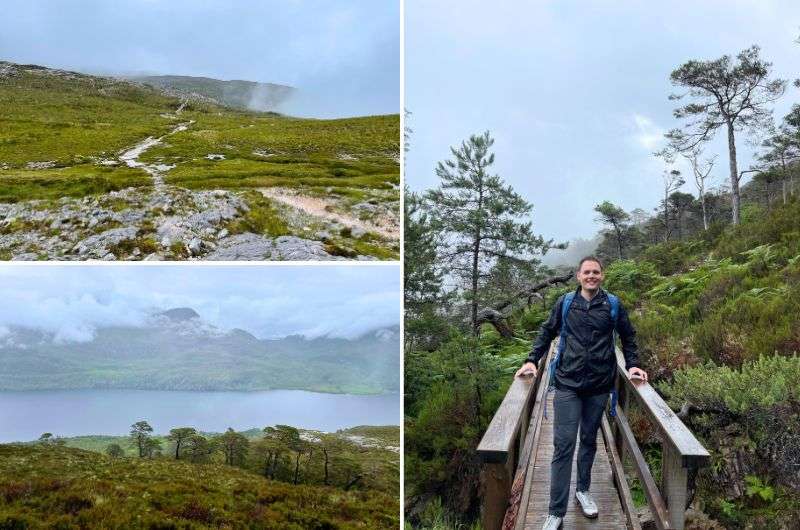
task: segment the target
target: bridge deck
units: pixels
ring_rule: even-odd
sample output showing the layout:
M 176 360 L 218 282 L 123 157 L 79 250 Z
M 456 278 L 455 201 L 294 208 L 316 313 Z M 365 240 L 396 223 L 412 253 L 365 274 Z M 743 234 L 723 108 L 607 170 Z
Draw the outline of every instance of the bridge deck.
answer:
M 573 457 L 573 468 L 568 509 L 564 522 L 563 530 L 575 530 L 618 530 L 627 528 L 626 520 L 616 488 L 613 481 L 611 466 L 602 435 L 598 429 L 597 451 L 593 467 L 590 491 L 598 505 L 600 515 L 595 519 L 589 519 L 583 516 L 574 499 L 576 479 L 576 457 Z M 553 391 L 547 394 L 548 418 L 541 417 L 541 433 L 538 439 L 538 445 L 531 456 L 526 476 L 526 487 L 529 491 L 527 506 L 521 510 L 520 517 L 524 517 L 524 530 L 540 530 L 548 513 L 550 482 L 550 464 L 553 452 Z

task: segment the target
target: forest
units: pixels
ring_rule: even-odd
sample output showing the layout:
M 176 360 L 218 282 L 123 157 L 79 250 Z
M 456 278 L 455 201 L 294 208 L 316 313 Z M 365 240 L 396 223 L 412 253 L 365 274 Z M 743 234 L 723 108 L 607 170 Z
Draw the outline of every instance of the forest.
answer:
M 127 437 L 88 436 L 65 439 L 46 432 L 34 443 L 0 445 L 0 523 L 0 528 L 85 528 L 89 527 L 142 528 L 397 528 L 399 521 L 399 428 L 395 426 L 361 426 L 330 433 L 297 429 L 285 424 L 242 432 L 202 433 L 191 427 L 172 428 L 167 435 L 156 436 L 148 421 L 134 422 Z
M 605 262 L 605 288 L 621 298 L 636 329 L 640 357 L 653 385 L 711 454 L 711 465 L 698 471 L 686 528 L 794 528 L 800 515 L 800 392 L 796 383 L 800 374 L 800 182 L 800 103 L 784 116 L 773 116 L 774 103 L 783 98 L 796 99 L 800 81 L 778 79 L 756 45 L 737 53 L 710 60 L 690 60 L 671 71 L 676 126 L 665 135 L 663 149 L 652 154 L 664 163 L 663 173 L 641 176 L 660 186 L 662 200 L 628 211 L 599 195 L 593 212 L 599 228 L 595 253 Z M 405 195 L 405 511 L 407 528 L 433 529 L 478 528 L 482 481 L 476 447 L 557 297 L 575 287 L 575 265 L 544 266 L 542 256 L 563 245 L 536 233 L 531 220 L 532 204 L 494 171 L 493 138 L 488 131 L 463 141 L 436 167 L 439 187 Z M 632 411 L 630 425 L 657 481 L 661 459 L 660 444 Z M 647 505 L 640 487 L 628 468 L 628 479 L 638 506 Z M 742 168 L 742 152 L 754 145 L 753 165 Z M 724 153 L 711 152 L 715 135 L 725 141 Z M 406 129 L 407 144 L 413 149 L 413 131 Z

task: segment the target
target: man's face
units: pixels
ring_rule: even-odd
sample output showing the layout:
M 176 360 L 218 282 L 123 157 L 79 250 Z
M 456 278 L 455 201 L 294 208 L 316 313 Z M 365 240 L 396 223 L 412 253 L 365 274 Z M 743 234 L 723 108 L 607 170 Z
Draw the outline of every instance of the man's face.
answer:
M 596 291 L 600 286 L 604 278 L 603 272 L 599 263 L 592 261 L 586 261 L 581 264 L 581 266 L 577 274 L 577 279 L 583 289 L 589 291 Z

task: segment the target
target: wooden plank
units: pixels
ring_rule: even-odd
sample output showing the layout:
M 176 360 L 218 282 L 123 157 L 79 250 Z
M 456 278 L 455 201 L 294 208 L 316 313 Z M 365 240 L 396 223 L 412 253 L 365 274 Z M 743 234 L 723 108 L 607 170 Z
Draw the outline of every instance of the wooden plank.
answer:
M 534 395 L 535 380 L 530 377 L 514 379 L 500 406 L 491 421 L 477 449 L 477 454 L 483 463 L 505 463 L 518 438 L 522 424 L 527 422 L 528 418 L 524 417 L 526 410 L 530 410 L 530 402 Z
M 626 478 L 622 462 L 615 446 L 612 431 L 605 414 L 602 419 L 601 427 L 609 457 L 614 479 L 622 504 L 623 511 L 627 518 L 627 525 L 629 530 L 640 530 L 642 529 Z
M 590 491 L 598 504 L 599 514 L 598 519 L 590 519 L 583 516 L 576 504 L 574 497 L 576 478 L 575 465 L 578 449 L 573 455 L 573 468 L 571 476 L 571 489 L 563 529 L 618 530 L 625 527 L 626 518 L 623 512 L 618 493 L 612 481 L 612 472 L 602 435 L 598 431 L 597 451 L 592 471 L 592 479 Z M 553 415 L 552 394 L 547 395 L 548 418 L 543 418 L 539 427 L 541 434 L 535 457 L 529 466 L 528 473 L 529 490 L 523 526 L 524 530 L 540 530 L 548 514 L 550 489 L 550 467 L 553 451 Z
M 654 521 L 658 530 L 663 530 L 672 529 L 669 521 L 667 508 L 663 499 L 657 487 L 647 464 L 640 450 L 622 409 L 617 405 L 615 420 L 620 429 L 620 432 L 629 455 L 633 458 L 636 470 L 643 487 Z
M 682 468 L 699 467 L 707 465 L 710 457 L 708 452 L 649 383 L 638 379 L 632 380 L 628 378 L 625 368 L 625 361 L 621 351 L 618 347 L 616 351 L 618 371 L 625 386 L 629 393 L 637 398 L 660 434 L 662 439 L 667 441 L 678 453 Z

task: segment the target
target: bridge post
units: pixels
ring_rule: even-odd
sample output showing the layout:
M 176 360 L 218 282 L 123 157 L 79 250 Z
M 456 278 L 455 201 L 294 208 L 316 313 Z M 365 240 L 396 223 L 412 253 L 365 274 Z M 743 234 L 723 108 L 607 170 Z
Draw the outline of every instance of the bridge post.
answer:
M 671 445 L 662 441 L 662 480 L 661 489 L 668 511 L 670 526 L 676 530 L 683 530 L 685 522 L 685 511 L 687 506 L 688 492 L 688 470 L 682 465 L 681 456 Z
M 481 509 L 481 518 L 482 528 L 486 530 L 497 530 L 501 528 L 508 505 L 514 476 L 513 461 L 514 455 L 508 455 L 512 457 L 506 463 L 484 464 L 483 469 L 485 489 Z
M 629 412 L 629 405 L 630 401 L 627 386 L 622 378 L 626 376 L 617 373 L 617 377 L 615 381 L 618 399 L 618 406 L 622 409 L 623 413 L 627 416 Z M 614 442 L 620 459 L 624 464 L 625 458 L 625 447 L 619 425 L 615 421 L 614 426 Z

